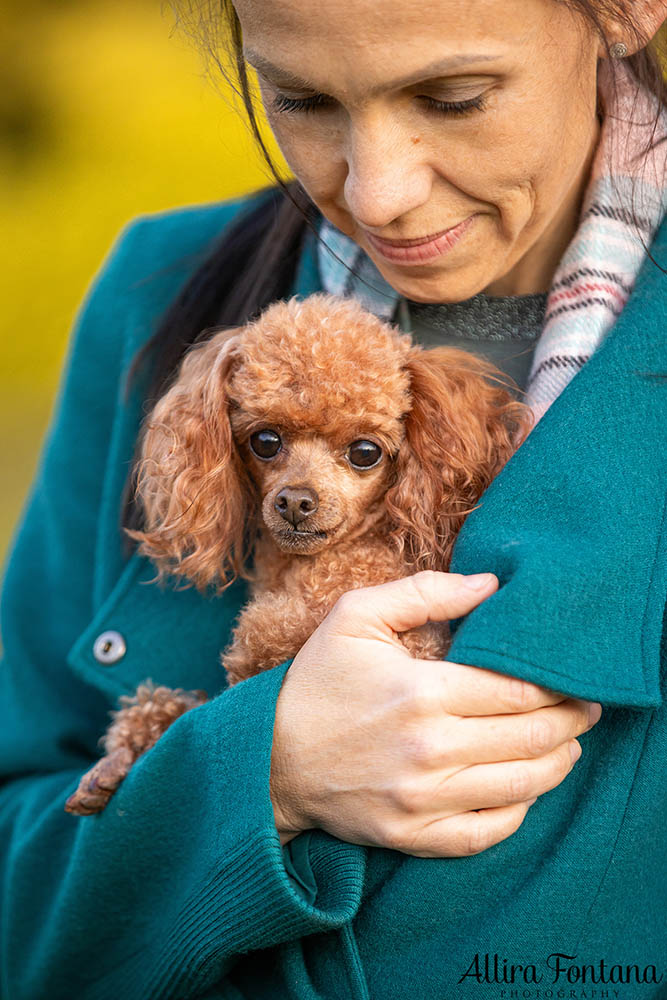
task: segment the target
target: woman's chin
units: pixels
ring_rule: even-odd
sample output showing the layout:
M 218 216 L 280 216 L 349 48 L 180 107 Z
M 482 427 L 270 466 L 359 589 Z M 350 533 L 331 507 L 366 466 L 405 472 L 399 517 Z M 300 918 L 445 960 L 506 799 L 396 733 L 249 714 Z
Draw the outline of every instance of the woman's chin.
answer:
M 457 276 L 452 272 L 444 275 L 440 273 L 430 278 L 422 277 L 411 281 L 405 274 L 395 272 L 391 273 L 387 270 L 383 275 L 392 287 L 403 297 L 417 303 L 426 304 L 453 303 L 465 301 L 482 291 L 488 282 L 481 276 L 472 276 L 466 280 L 460 272 Z

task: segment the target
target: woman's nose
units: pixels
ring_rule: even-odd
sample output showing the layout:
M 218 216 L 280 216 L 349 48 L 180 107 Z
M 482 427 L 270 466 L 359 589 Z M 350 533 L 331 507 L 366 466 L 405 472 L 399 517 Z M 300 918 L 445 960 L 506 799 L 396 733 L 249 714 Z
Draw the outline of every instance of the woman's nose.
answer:
M 410 137 L 391 124 L 386 115 L 367 115 L 351 124 L 347 146 L 347 174 L 344 185 L 344 195 L 347 209 L 359 224 L 370 229 L 381 230 L 398 218 L 428 201 L 431 191 L 431 172 L 419 145 L 415 145 Z

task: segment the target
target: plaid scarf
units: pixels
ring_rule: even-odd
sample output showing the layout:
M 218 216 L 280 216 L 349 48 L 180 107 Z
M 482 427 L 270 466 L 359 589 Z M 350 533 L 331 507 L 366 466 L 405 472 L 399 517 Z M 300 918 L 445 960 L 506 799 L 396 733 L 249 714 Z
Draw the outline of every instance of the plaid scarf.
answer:
M 554 276 L 548 297 L 543 330 L 535 349 L 524 397 L 538 420 L 595 351 L 619 315 L 631 293 L 648 248 L 667 211 L 667 189 L 665 185 L 667 162 L 667 142 L 657 142 L 667 134 L 667 115 L 663 110 L 657 131 L 653 134 L 657 98 L 639 87 L 626 63 L 616 62 L 616 89 L 608 60 L 599 63 L 598 94 L 602 118 L 599 140 L 582 204 L 578 228 L 566 250 Z M 401 296 L 387 283 L 369 257 L 356 243 L 325 220 L 321 223 L 318 262 L 322 284 L 329 293 L 358 299 L 366 308 L 383 319 L 393 321 Z M 644 151 L 651 140 L 653 148 L 647 155 Z M 634 210 L 637 225 L 630 219 Z

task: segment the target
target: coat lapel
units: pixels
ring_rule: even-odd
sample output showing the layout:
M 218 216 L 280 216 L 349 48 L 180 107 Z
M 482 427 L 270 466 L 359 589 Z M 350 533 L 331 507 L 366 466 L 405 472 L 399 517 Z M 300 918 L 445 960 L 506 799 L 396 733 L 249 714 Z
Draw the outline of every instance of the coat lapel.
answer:
M 660 647 L 667 594 L 667 546 L 665 516 L 667 492 L 667 276 L 648 258 L 625 309 L 601 346 L 560 395 L 483 496 L 481 506 L 467 520 L 459 536 L 451 566 L 453 572 L 493 571 L 500 579 L 500 590 L 459 623 L 448 659 L 512 674 L 574 696 L 620 705 L 651 708 L 660 705 Z M 664 223 L 651 250 L 657 261 L 666 261 L 667 227 Z

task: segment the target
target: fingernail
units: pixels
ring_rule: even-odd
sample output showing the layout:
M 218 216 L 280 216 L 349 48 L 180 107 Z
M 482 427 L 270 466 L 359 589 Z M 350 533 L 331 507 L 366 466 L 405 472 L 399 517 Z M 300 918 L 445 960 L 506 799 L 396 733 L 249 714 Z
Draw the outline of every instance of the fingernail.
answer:
M 473 590 L 481 590 L 488 586 L 494 578 L 493 574 L 489 573 L 483 573 L 463 577 L 463 584 Z
M 570 741 L 570 754 L 572 763 L 575 763 L 579 758 L 581 756 L 582 750 L 581 746 L 575 741 Z
M 589 727 L 591 727 L 597 723 L 601 717 L 602 711 L 601 705 L 598 703 L 591 703 L 589 707 L 589 712 L 588 717 L 589 723 Z

